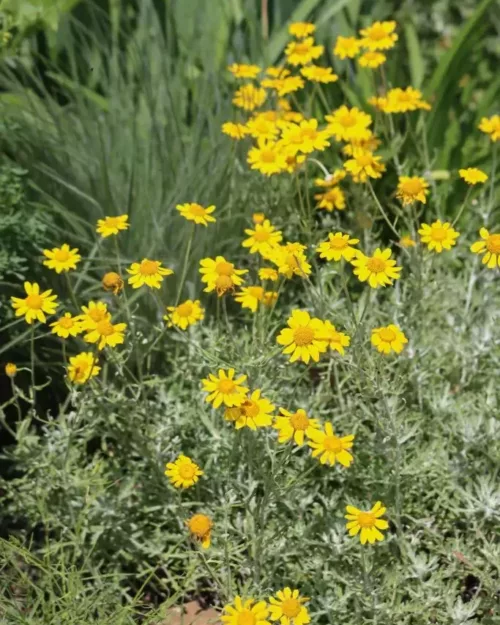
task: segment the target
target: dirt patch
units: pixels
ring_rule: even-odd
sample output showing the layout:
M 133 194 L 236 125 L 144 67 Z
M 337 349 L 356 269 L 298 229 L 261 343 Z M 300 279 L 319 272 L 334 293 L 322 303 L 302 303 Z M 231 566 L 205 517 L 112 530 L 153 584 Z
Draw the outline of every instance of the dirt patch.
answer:
M 197 601 L 192 601 L 181 606 L 176 606 L 168 610 L 166 619 L 157 624 L 160 625 L 215 625 L 216 623 L 220 623 L 219 613 L 213 608 L 203 609 Z

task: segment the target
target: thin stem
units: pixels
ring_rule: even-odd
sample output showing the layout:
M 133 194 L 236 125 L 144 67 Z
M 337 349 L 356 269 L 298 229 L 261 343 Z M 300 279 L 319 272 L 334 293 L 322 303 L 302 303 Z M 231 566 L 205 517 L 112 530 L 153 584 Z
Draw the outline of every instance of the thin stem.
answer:
M 498 144 L 495 142 L 493 149 L 492 170 L 491 172 L 490 187 L 489 205 L 488 209 L 490 213 L 493 205 L 494 197 L 495 181 L 497 161 L 497 152 Z
M 452 223 L 453 227 L 459 220 L 466 206 L 472 190 L 472 187 L 469 187 L 469 188 L 466 195 L 464 200 L 457 214 Z
M 36 390 L 35 385 L 36 387 L 35 370 L 35 351 L 34 347 L 35 335 L 35 328 L 33 325 L 31 329 L 30 342 L 30 351 L 31 373 L 32 395 L 33 403 L 34 407 L 36 403 Z
M 381 204 L 376 195 L 370 180 L 367 180 L 370 191 L 375 202 L 384 219 L 392 231 L 396 236 L 399 240 L 401 238 L 398 232 L 390 221 Z
M 79 306 L 72 286 L 71 283 L 68 272 L 65 272 L 65 278 L 71 300 L 77 312 L 79 310 Z
M 325 175 L 326 178 L 330 177 L 331 175 L 330 173 L 322 163 L 316 159 L 310 157 L 306 159 L 308 162 L 312 162 L 319 166 L 322 170 Z
M 267 40 L 269 36 L 269 25 L 268 4 L 268 0 L 261 0 L 261 16 L 262 34 L 263 40 Z
M 176 306 L 178 305 L 181 297 L 183 288 L 184 286 L 188 268 L 190 252 L 194 238 L 195 230 L 195 225 L 193 222 L 184 257 L 183 264 L 182 272 L 176 299 Z

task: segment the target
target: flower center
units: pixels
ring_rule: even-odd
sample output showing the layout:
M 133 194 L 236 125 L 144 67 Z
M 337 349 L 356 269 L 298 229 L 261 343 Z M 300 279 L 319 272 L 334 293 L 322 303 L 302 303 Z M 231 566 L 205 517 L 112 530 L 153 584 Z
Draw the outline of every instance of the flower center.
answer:
M 494 235 L 490 235 L 486 241 L 486 245 L 487 249 L 490 253 L 496 254 L 500 254 L 500 234 L 492 234 Z
M 267 242 L 270 237 L 270 232 L 269 232 L 265 230 L 258 230 L 254 233 L 253 237 L 256 241 L 261 242 Z
M 243 609 L 242 611 L 238 613 L 237 624 L 238 625 L 255 625 L 256 621 L 255 615 L 249 610 L 247 609 Z
M 43 305 L 43 301 L 42 297 L 38 294 L 30 294 L 26 299 L 26 304 L 28 308 L 33 309 L 41 309 Z
M 390 343 L 396 339 L 396 334 L 392 329 L 388 328 L 382 328 L 379 333 L 379 337 L 380 337 L 382 341 Z
M 59 320 L 59 325 L 65 329 L 69 329 L 73 327 L 74 322 L 72 318 L 68 317 L 64 317 Z
M 109 320 L 106 319 L 99 321 L 96 326 L 96 329 L 98 333 L 102 336 L 109 336 L 113 334 L 114 330 L 113 326 Z
M 290 417 L 290 423 L 295 430 L 306 430 L 309 424 L 309 420 L 304 410 L 299 410 Z
M 216 264 L 215 271 L 219 276 L 230 276 L 234 273 L 234 268 L 232 264 L 225 261 L 223 261 Z
M 370 512 L 360 512 L 358 516 L 358 523 L 361 527 L 370 528 L 375 526 L 375 524 L 376 518 L 374 514 Z
M 141 262 L 139 271 L 143 275 L 150 276 L 156 274 L 158 271 L 158 262 L 145 259 Z
M 224 379 L 219 381 L 218 388 L 219 386 L 219 392 L 223 394 L 228 394 L 232 393 L 235 387 L 235 385 L 233 381 L 229 379 Z
M 178 306 L 176 311 L 179 316 L 182 317 L 188 317 L 192 314 L 193 310 L 193 306 L 190 302 L 186 302 Z
M 308 53 L 310 49 L 310 45 L 307 43 L 296 43 L 293 51 L 296 54 L 302 55 Z
M 329 244 L 332 249 L 336 249 L 338 250 L 346 248 L 348 245 L 348 241 L 340 237 L 335 237 L 331 239 L 330 238 Z
M 379 40 L 384 39 L 387 35 L 384 29 L 381 25 L 374 25 L 371 29 L 370 31 L 369 38 L 373 40 Z
M 307 345 L 312 343 L 314 336 L 314 330 L 308 327 L 300 327 L 295 329 L 293 333 L 294 341 L 298 346 L 302 346 Z
M 243 405 L 243 410 L 246 416 L 250 418 L 254 418 L 258 416 L 260 409 L 257 403 L 251 400 L 247 400 Z
M 367 261 L 366 266 L 372 273 L 380 273 L 384 271 L 386 267 L 385 261 L 382 259 L 376 257 L 372 257 Z
M 93 308 L 89 310 L 87 314 L 91 318 L 93 322 L 97 323 L 101 321 L 105 318 L 107 314 L 107 310 L 102 310 L 98 308 Z
M 362 154 L 357 156 L 356 160 L 358 164 L 359 165 L 364 168 L 372 164 L 372 158 L 371 154 Z
M 179 474 L 182 478 L 187 480 L 191 479 L 195 476 L 196 470 L 196 469 L 193 465 L 189 463 L 184 463 L 186 464 L 181 464 L 178 469 Z
M 434 241 L 438 241 L 439 242 L 445 240 L 447 236 L 447 231 L 444 227 L 436 226 L 438 227 L 433 227 L 431 235 L 431 237 Z
M 122 281 L 120 275 L 115 272 L 110 272 L 106 274 L 105 274 L 103 278 L 103 283 L 106 288 L 112 288 L 121 284 Z
M 341 452 L 343 448 L 342 443 L 339 437 L 334 435 L 330 436 L 326 436 L 323 442 L 323 447 L 324 445 L 325 450 L 330 451 L 337 453 Z
M 106 220 L 106 226 L 112 228 L 116 228 L 121 222 L 121 220 L 117 217 L 108 217 Z
M 231 277 L 230 277 L 226 275 L 220 275 L 217 279 L 215 284 L 218 293 L 223 293 L 230 289 L 234 287 Z
M 54 259 L 59 262 L 63 262 L 67 261 L 70 257 L 70 254 L 68 250 L 58 249 L 54 254 Z
M 192 204 L 190 208 L 190 211 L 192 215 L 201 217 L 205 216 L 205 210 L 201 205 L 197 204 Z
M 189 522 L 189 528 L 192 533 L 199 536 L 203 536 L 207 534 L 211 528 L 211 523 L 210 519 L 206 516 L 201 514 L 197 514 L 192 517 Z
M 410 180 L 405 182 L 402 186 L 402 191 L 410 195 L 416 195 L 423 191 L 423 187 L 422 183 L 418 180 Z
M 300 612 L 301 608 L 301 604 L 296 598 L 290 598 L 283 601 L 280 606 L 283 613 L 286 617 L 291 618 L 297 617 Z
M 355 115 L 354 117 L 351 113 L 347 113 L 349 114 L 344 115 L 340 118 L 340 122 L 343 127 L 349 128 L 355 126 L 357 121 Z
M 247 291 L 250 296 L 256 299 L 261 300 L 263 296 L 263 288 L 261 287 L 255 286 L 253 287 L 249 287 Z
M 274 163 L 276 160 L 276 154 L 274 151 L 270 150 L 262 150 L 261 153 L 261 158 L 262 162 L 267 163 Z
M 307 128 L 302 130 L 301 135 L 302 133 L 302 139 L 316 140 L 318 133 L 316 130 Z

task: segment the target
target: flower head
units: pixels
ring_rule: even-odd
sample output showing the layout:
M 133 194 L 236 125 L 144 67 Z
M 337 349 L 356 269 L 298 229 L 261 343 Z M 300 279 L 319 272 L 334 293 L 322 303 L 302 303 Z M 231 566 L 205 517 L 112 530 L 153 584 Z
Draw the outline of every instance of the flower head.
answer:
M 223 609 L 224 613 L 220 618 L 224 625 L 271 625 L 267 619 L 269 615 L 268 608 L 266 602 L 262 601 L 257 602 L 252 598 L 244 600 L 239 596 L 236 596 L 231 604 L 226 604 Z
M 500 268 L 500 233 L 494 233 L 490 234 L 488 230 L 482 227 L 479 232 L 481 240 L 477 241 L 471 245 L 470 250 L 476 254 L 484 254 L 482 261 L 488 268 L 493 269 L 498 266 Z
M 254 313 L 256 312 L 260 302 L 263 300 L 264 295 L 264 291 L 263 287 L 259 286 L 252 286 L 248 287 L 243 287 L 240 292 L 235 295 L 235 301 L 241 304 L 242 308 L 248 308 Z
M 358 60 L 360 66 L 369 68 L 374 69 L 386 62 L 387 58 L 385 54 L 379 52 L 373 51 L 368 51 L 361 55 Z
M 243 124 L 231 122 L 226 122 L 222 125 L 221 129 L 223 133 L 236 140 L 240 140 L 246 137 L 249 133 L 247 126 Z
M 309 436 L 311 440 L 308 444 L 313 449 L 312 454 L 313 457 L 319 457 L 320 463 L 332 466 L 338 461 L 343 467 L 349 467 L 353 460 L 353 457 L 349 450 L 353 447 L 354 435 L 349 435 L 342 437 L 335 435 L 333 427 L 330 422 L 326 422 L 323 430 L 313 430 Z
M 290 279 L 293 275 L 297 275 L 303 278 L 311 274 L 311 266 L 308 262 L 304 252 L 305 246 L 297 243 L 289 243 L 284 245 L 273 247 L 269 255 L 269 260 L 278 267 L 278 272 Z
M 314 185 L 323 188 L 330 188 L 338 185 L 346 176 L 346 172 L 342 169 L 338 169 L 322 178 L 316 178 L 314 181 Z
M 430 110 L 430 105 L 424 100 L 421 91 L 408 86 L 406 89 L 396 88 L 390 90 L 384 97 L 372 99 L 370 103 L 386 113 L 403 113 L 416 110 Z
M 129 228 L 128 219 L 128 215 L 125 214 L 120 216 L 110 217 L 108 216 L 103 219 L 99 219 L 97 223 L 97 232 L 104 238 L 117 234 L 121 231 Z
M 281 443 L 286 443 L 292 439 L 297 445 L 302 446 L 304 442 L 304 437 L 309 436 L 313 430 L 317 430 L 321 427 L 317 419 L 309 418 L 305 410 L 299 408 L 296 412 L 292 413 L 283 408 L 280 408 L 281 416 L 277 416 L 273 427 L 278 430 L 278 441 Z
M 370 137 L 371 133 L 368 127 L 372 124 L 372 119 L 370 115 L 362 111 L 356 107 L 349 108 L 343 105 L 330 114 L 325 116 L 325 120 L 329 123 L 327 128 L 328 132 L 334 136 L 337 141 L 349 141 L 359 139 L 366 139 Z
M 470 185 L 474 185 L 480 183 L 484 183 L 488 179 L 488 175 L 480 169 L 476 168 L 468 168 L 466 169 L 460 169 L 459 172 L 460 177 L 467 183 Z
M 260 389 L 255 389 L 245 400 L 240 407 L 240 415 L 235 421 L 236 430 L 245 427 L 255 430 L 259 427 L 266 427 L 272 425 L 273 417 L 271 413 L 275 410 L 275 406 L 268 400 L 262 397 Z
M 307 22 L 295 22 L 290 24 L 288 30 L 289 34 L 299 39 L 302 39 L 308 36 L 313 34 L 316 28 L 314 24 Z
M 295 154 L 300 151 L 305 154 L 309 154 L 315 151 L 323 151 L 330 145 L 329 140 L 330 133 L 326 131 L 318 129 L 318 120 L 314 119 L 304 120 L 297 124 L 293 123 L 287 123 L 283 126 L 281 144 L 286 146 L 291 149 L 291 153 Z
M 416 247 L 416 243 L 414 239 L 413 239 L 408 235 L 403 235 L 399 241 L 399 245 L 404 248 Z
M 274 291 L 266 291 L 263 296 L 262 301 L 263 305 L 269 307 L 270 307 L 274 306 L 278 298 L 278 292 Z
M 398 326 L 391 324 L 387 326 L 373 329 L 371 335 L 371 343 L 381 353 L 388 354 L 392 351 L 398 354 L 403 350 L 404 345 L 408 343 L 408 340 L 404 334 Z
M 299 41 L 293 41 L 288 44 L 285 50 L 285 54 L 287 58 L 288 63 L 295 66 L 300 65 L 306 65 L 320 57 L 324 50 L 324 46 L 320 45 L 315 45 L 313 37 L 308 37 Z
M 494 115 L 489 118 L 483 117 L 479 125 L 479 129 L 486 134 L 488 134 L 493 142 L 500 141 L 500 115 Z
M 361 149 L 373 152 L 377 150 L 381 143 L 381 142 L 370 130 L 370 136 L 365 139 L 354 139 L 342 147 L 342 153 L 348 156 L 353 156 L 356 149 Z
M 384 164 L 380 162 L 382 157 L 376 156 L 370 151 L 360 148 L 354 148 L 353 151 L 352 159 L 347 160 L 344 164 L 345 169 L 351 174 L 355 182 L 364 182 L 369 178 L 380 178 L 385 170 Z
M 189 488 L 195 484 L 203 473 L 199 466 L 188 457 L 182 454 L 172 463 L 167 463 L 165 473 L 175 488 Z
M 108 346 L 113 347 L 124 343 L 124 333 L 128 325 L 124 323 L 113 324 L 111 321 L 111 315 L 108 313 L 107 317 L 96 323 L 93 326 L 88 328 L 88 332 L 84 337 L 84 341 L 91 343 L 97 343 L 98 349 L 101 350 Z
M 103 302 L 98 302 L 90 301 L 87 306 L 82 306 L 83 313 L 80 317 L 80 321 L 82 325 L 82 330 L 85 330 L 94 328 L 96 324 L 110 317 L 110 313 L 108 312 L 107 305 Z
M 310 623 L 310 617 L 307 609 L 304 605 L 309 599 L 300 595 L 299 590 L 286 587 L 282 590 L 279 590 L 275 596 L 269 597 L 269 607 L 271 620 L 275 621 L 279 620 L 281 625 L 305 625 Z
M 64 244 L 59 248 L 54 248 L 51 250 L 46 249 L 42 251 L 47 260 L 42 263 L 49 268 L 55 270 L 58 274 L 75 269 L 77 264 L 81 259 L 80 255 L 77 248 L 70 249 L 69 244 Z
M 274 141 L 279 133 L 279 129 L 276 120 L 268 119 L 268 116 L 264 113 L 260 113 L 253 116 L 247 123 L 246 127 L 249 135 L 257 139 L 258 138 Z
M 11 362 L 7 362 L 4 369 L 6 375 L 11 378 L 14 378 L 16 375 L 18 370 L 16 364 Z
M 102 285 L 105 291 L 112 291 L 116 295 L 122 290 L 124 285 L 124 281 L 118 273 L 114 272 L 108 272 L 103 276 L 102 281 Z
M 248 248 L 251 254 L 264 252 L 264 254 L 269 252 L 271 248 L 282 242 L 282 233 L 274 227 L 267 218 L 262 224 L 256 224 L 255 229 L 245 229 L 245 233 L 249 237 L 242 242 L 243 247 Z
M 344 192 L 337 186 L 333 186 L 326 189 L 323 193 L 315 194 L 314 197 L 317 202 L 316 208 L 323 209 L 331 213 L 335 209 L 340 210 L 344 210 L 346 205 Z
M 305 87 L 304 81 L 301 76 L 295 75 L 290 75 L 289 70 L 283 69 L 277 77 L 264 79 L 261 83 L 262 86 L 269 89 L 273 89 L 280 98 L 290 93 L 293 93 Z
M 204 310 L 200 304 L 199 300 L 194 301 L 189 299 L 175 306 L 167 307 L 167 314 L 162 318 L 168 322 L 168 327 L 174 326 L 178 327 L 182 330 L 186 330 L 190 326 L 195 324 L 204 319 Z
M 350 346 L 350 337 L 346 334 L 338 331 L 334 325 L 329 321 L 327 320 L 323 322 L 322 337 L 327 340 L 327 344 L 331 350 L 336 351 L 342 355 L 346 354 L 344 348 Z
M 62 338 L 67 338 L 70 336 L 75 337 L 82 331 L 82 327 L 80 317 L 73 317 L 70 312 L 66 312 L 63 317 L 61 317 L 49 325 L 52 329 L 51 332 Z
M 215 290 L 218 296 L 221 296 L 228 291 L 232 291 L 237 286 L 241 286 L 245 280 L 241 276 L 247 273 L 247 270 L 236 269 L 233 264 L 229 262 L 222 256 L 217 256 L 215 259 L 207 258 L 200 260 L 200 272 L 202 276 L 201 280 L 208 285 L 203 292 L 211 292 Z
M 274 281 L 278 281 L 279 277 L 279 275 L 278 271 L 273 268 L 265 267 L 260 269 L 258 273 L 260 280 L 267 281 L 265 280 Z
M 186 524 L 193 539 L 201 543 L 202 548 L 206 549 L 206 548 L 210 547 L 211 541 L 211 531 L 213 527 L 213 523 L 209 516 L 202 514 L 195 514 L 186 521 Z
M 171 269 L 162 267 L 162 262 L 145 258 L 139 263 L 133 263 L 127 271 L 132 276 L 128 279 L 128 283 L 135 289 L 145 285 L 151 288 L 160 289 L 164 277 L 174 273 Z
M 371 50 L 385 50 L 393 47 L 398 39 L 398 35 L 394 31 L 396 27 L 396 21 L 389 21 L 383 22 L 377 21 L 370 26 L 360 31 L 361 41 L 362 46 Z
M 266 217 L 264 213 L 260 212 L 256 213 L 253 213 L 252 216 L 252 220 L 254 224 L 261 224 L 265 221 Z
M 325 340 L 322 336 L 323 323 L 320 319 L 312 318 L 307 311 L 293 310 L 291 316 L 287 321 L 288 328 L 282 329 L 276 340 L 278 344 L 284 346 L 283 354 L 290 355 L 290 362 L 301 360 L 307 364 L 311 359 L 317 363 L 321 353 L 325 352 L 327 348 L 327 344 Z
M 197 203 L 186 203 L 175 206 L 176 208 L 185 219 L 192 221 L 196 224 L 207 226 L 209 222 L 214 222 L 217 220 L 211 215 L 215 210 L 215 206 L 211 205 L 206 208 Z
M 332 67 L 324 67 L 313 65 L 309 65 L 302 68 L 301 73 L 304 77 L 311 81 L 326 84 L 335 82 L 340 78 L 333 71 Z
M 338 232 L 328 234 L 328 241 L 320 243 L 316 250 L 320 255 L 320 257 L 329 261 L 335 261 L 337 262 L 343 259 L 350 261 L 355 257 L 358 252 L 353 246 L 359 244 L 359 239 L 350 237 L 350 235 Z
M 429 185 L 424 178 L 415 176 L 411 177 L 401 176 L 399 178 L 396 197 L 400 199 L 404 205 L 410 204 L 416 201 L 419 201 L 425 204 Z
M 245 84 L 237 90 L 232 101 L 234 105 L 248 111 L 252 111 L 261 106 L 266 99 L 266 92 L 263 88 L 254 86 L 253 84 Z
M 269 141 L 259 137 L 257 145 L 251 148 L 248 153 L 247 160 L 252 169 L 256 169 L 261 173 L 268 176 L 279 173 L 285 170 L 287 166 L 285 155 L 281 144 L 274 141 Z
M 24 287 L 27 297 L 23 298 L 11 297 L 12 306 L 15 310 L 15 316 L 25 316 L 25 320 L 28 324 L 32 324 L 36 320 L 42 323 L 46 323 L 46 318 L 45 314 L 53 315 L 58 305 L 56 295 L 52 295 L 52 291 L 50 289 L 40 293 L 40 288 L 38 283 L 32 283 L 25 281 Z
M 430 225 L 423 223 L 418 231 L 421 238 L 421 242 L 427 244 L 428 249 L 437 253 L 440 253 L 444 250 L 449 250 L 456 244 L 456 240 L 460 235 L 451 225 L 449 222 L 442 223 L 439 219 Z
M 210 373 L 207 379 L 202 379 L 203 391 L 209 393 L 205 400 L 217 408 L 222 404 L 229 407 L 240 406 L 244 403 L 249 389 L 241 385 L 247 380 L 247 375 L 242 375 L 235 378 L 235 370 L 231 368 L 227 372 L 223 369 L 218 369 L 218 377 Z
M 85 383 L 90 379 L 98 375 L 101 369 L 98 365 L 98 359 L 96 355 L 91 352 L 82 352 L 70 358 L 67 373 L 68 379 L 72 382 L 79 385 Z
M 359 532 L 361 545 L 369 542 L 371 545 L 377 541 L 383 541 L 385 536 L 379 531 L 388 529 L 388 522 L 380 517 L 385 514 L 386 509 L 379 500 L 369 511 L 362 511 L 350 505 L 346 506 L 346 513 L 345 517 L 348 521 L 346 528 L 349 532 L 349 536 L 356 536 Z
M 233 63 L 232 65 L 228 66 L 228 70 L 232 73 L 235 78 L 250 78 L 248 79 L 256 78 L 259 73 L 260 73 L 261 69 L 259 66 L 250 64 L 241 64 Z
M 393 280 L 399 279 L 402 268 L 396 265 L 396 261 L 391 259 L 391 251 L 389 247 L 384 250 L 377 248 L 372 256 L 367 256 L 359 252 L 357 256 L 351 263 L 355 268 L 354 273 L 362 283 L 367 281 L 372 288 L 377 288 L 383 286 L 392 285 Z
M 361 48 L 361 41 L 353 37 L 348 37 L 338 36 L 335 46 L 333 50 L 334 55 L 341 59 L 350 58 L 354 58 L 359 52 Z

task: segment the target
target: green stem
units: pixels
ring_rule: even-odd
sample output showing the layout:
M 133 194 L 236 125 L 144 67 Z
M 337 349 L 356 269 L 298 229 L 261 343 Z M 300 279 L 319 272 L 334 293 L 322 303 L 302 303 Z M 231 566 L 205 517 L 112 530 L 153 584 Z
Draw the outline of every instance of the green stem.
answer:
M 370 180 L 367 180 L 370 191 L 375 202 L 384 219 L 392 231 L 396 236 L 399 240 L 401 238 L 400 235 L 390 221 L 381 204 L 376 195 Z
M 193 222 L 191 229 L 184 257 L 182 270 L 181 277 L 177 294 L 175 306 L 179 304 L 185 282 L 186 277 L 188 268 L 190 254 L 195 232 L 195 225 Z
M 490 186 L 489 209 L 489 214 L 493 206 L 494 197 L 495 181 L 496 172 L 497 158 L 497 152 L 498 144 L 495 142 L 493 149 L 492 172 L 491 170 Z
M 71 284 L 71 283 L 68 272 L 65 272 L 65 276 L 66 282 L 70 296 L 72 302 L 77 312 L 79 308 L 75 293 Z
M 457 214 L 452 223 L 453 227 L 459 220 L 466 206 L 472 190 L 472 187 L 469 187 L 464 200 Z
M 35 370 L 35 351 L 34 347 L 35 335 L 35 328 L 33 325 L 31 329 L 30 344 L 30 351 L 31 373 L 32 395 L 33 401 L 33 405 L 36 406 L 36 390 L 35 385 L 36 387 Z

